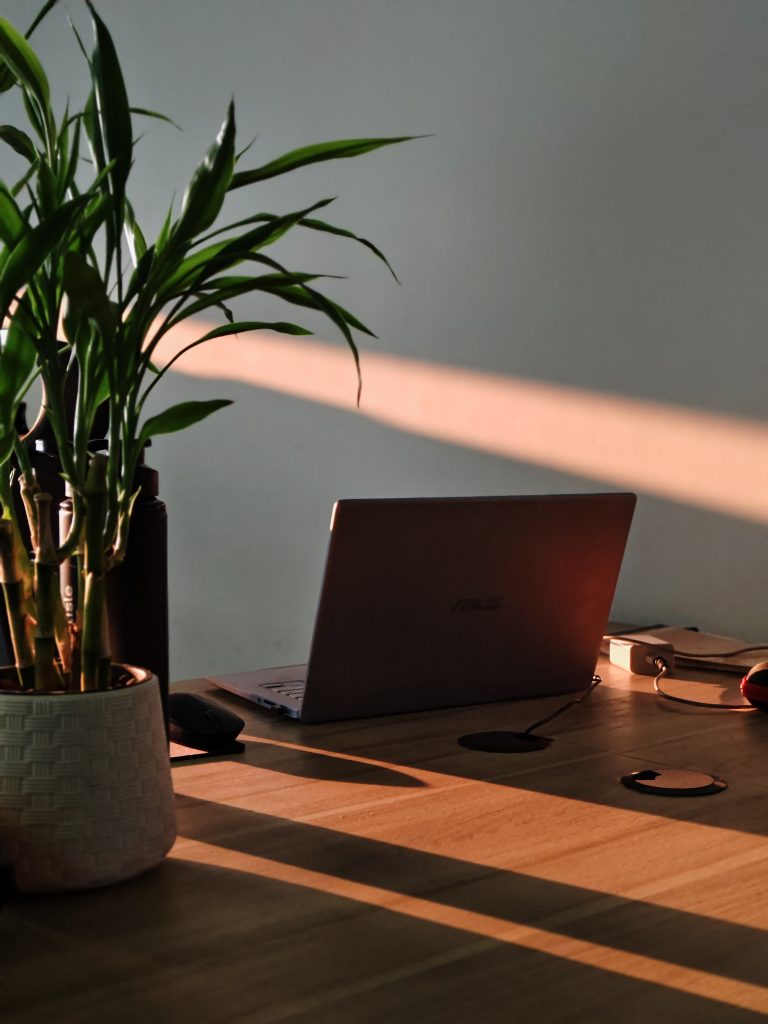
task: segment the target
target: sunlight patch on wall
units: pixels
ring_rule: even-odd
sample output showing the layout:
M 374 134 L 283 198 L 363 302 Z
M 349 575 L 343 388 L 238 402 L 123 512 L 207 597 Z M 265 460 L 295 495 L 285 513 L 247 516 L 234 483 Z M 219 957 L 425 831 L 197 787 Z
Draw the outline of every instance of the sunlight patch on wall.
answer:
M 227 379 L 350 411 L 408 433 L 554 469 L 761 523 L 768 523 L 768 426 L 762 422 L 553 384 L 366 351 L 362 356 L 363 388 L 360 410 L 355 409 L 356 381 L 352 357 L 346 348 L 321 342 L 279 337 L 265 333 L 218 339 L 187 352 L 172 368 L 181 373 L 204 378 Z M 180 325 L 164 340 L 157 354 L 160 365 L 212 326 L 198 322 Z

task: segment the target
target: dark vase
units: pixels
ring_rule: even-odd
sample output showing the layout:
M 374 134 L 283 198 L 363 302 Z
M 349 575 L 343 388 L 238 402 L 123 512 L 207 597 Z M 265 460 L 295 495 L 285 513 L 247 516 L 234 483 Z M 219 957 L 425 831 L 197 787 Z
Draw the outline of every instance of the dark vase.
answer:
M 158 473 L 142 461 L 137 470 L 134 486 L 141 489 L 133 508 L 126 558 L 107 575 L 107 598 L 111 655 L 113 661 L 150 670 L 158 678 L 166 730 L 168 726 L 169 644 L 167 550 L 167 512 L 165 504 L 158 496 Z M 27 442 L 30 458 L 42 489 L 52 496 L 52 515 L 59 520 L 53 524 L 53 536 L 65 537 L 71 518 L 71 501 L 65 495 L 57 449 L 49 424 L 43 419 Z M 78 571 L 76 558 L 61 565 L 61 591 L 68 617 L 74 618 L 77 599 Z M 0 598 L 0 664 L 11 664 L 14 659 L 4 602 Z M 106 404 L 97 413 L 94 429 L 95 439 L 88 444 L 93 451 L 105 449 L 108 423 Z M 30 545 L 23 503 L 17 494 L 17 516 L 29 550 Z M 27 433 L 26 410 L 23 402 L 17 420 L 17 428 L 22 435 Z M 69 378 L 70 405 L 74 411 L 75 382 Z
M 150 669 L 159 679 L 164 718 L 167 724 L 169 670 L 168 585 L 167 562 L 167 511 L 165 503 L 158 497 L 158 472 L 143 463 L 137 470 L 136 483 L 141 489 L 133 509 L 129 531 L 127 552 L 124 561 L 108 573 L 106 581 L 111 652 L 114 661 Z

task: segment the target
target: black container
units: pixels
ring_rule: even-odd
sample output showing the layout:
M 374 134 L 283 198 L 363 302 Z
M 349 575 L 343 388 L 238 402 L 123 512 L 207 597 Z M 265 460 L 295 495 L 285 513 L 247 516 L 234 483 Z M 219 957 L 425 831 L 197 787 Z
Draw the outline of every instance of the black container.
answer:
M 0 665 L 10 665 L 14 663 L 14 658 L 9 626 L 4 601 L 0 607 Z
M 149 669 L 158 677 L 166 727 L 169 671 L 168 583 L 167 560 L 167 512 L 165 503 L 158 496 L 159 478 L 155 469 L 143 464 L 138 467 L 135 482 L 141 489 L 134 505 L 130 523 L 126 556 L 123 562 L 110 571 L 106 579 L 112 661 Z
M 157 471 L 143 463 L 137 469 L 134 485 L 141 488 L 134 505 L 129 528 L 127 552 L 124 561 L 107 573 L 106 582 L 111 658 L 115 662 L 149 669 L 158 677 L 166 727 L 168 722 L 167 709 L 169 678 L 168 578 L 167 567 L 167 512 L 165 503 L 158 496 L 159 479 Z M 79 578 L 76 560 L 72 559 L 61 566 L 60 584 L 65 609 L 70 620 L 75 617 Z M 65 536 L 72 514 L 71 499 L 67 498 L 59 506 L 59 528 L 61 537 Z

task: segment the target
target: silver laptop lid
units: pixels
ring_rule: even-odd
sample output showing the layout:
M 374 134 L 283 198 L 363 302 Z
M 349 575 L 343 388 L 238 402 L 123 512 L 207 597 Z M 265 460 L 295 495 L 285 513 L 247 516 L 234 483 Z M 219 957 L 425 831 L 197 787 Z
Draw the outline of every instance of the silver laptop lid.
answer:
M 636 500 L 632 493 L 502 497 L 340 500 L 335 506 L 324 578 L 316 617 L 301 721 L 324 721 L 573 692 L 589 686 L 609 612 Z

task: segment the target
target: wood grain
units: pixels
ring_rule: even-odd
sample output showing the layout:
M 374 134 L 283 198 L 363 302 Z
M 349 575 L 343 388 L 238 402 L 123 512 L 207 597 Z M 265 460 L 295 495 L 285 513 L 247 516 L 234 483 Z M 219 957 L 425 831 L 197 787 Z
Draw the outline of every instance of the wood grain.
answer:
M 312 726 L 272 718 L 218 691 L 210 694 L 247 718 L 244 755 L 178 765 L 174 770 L 180 836 L 166 864 L 143 877 L 111 888 L 66 896 L 12 899 L 0 912 L 0 1016 L 10 1024 L 203 1021 L 239 1024 L 515 1021 L 731 1022 L 768 1020 L 768 910 L 766 765 L 768 716 L 662 707 L 650 692 L 650 681 L 601 664 L 604 681 L 590 699 L 544 728 L 555 740 L 547 750 L 524 755 L 483 754 L 457 746 L 459 734 L 489 728 L 523 728 L 559 705 L 559 698 Z M 632 792 L 618 782 L 622 774 L 646 766 L 693 767 L 725 776 L 730 788 L 716 796 L 674 799 Z M 187 681 L 178 688 L 208 690 L 204 681 Z

